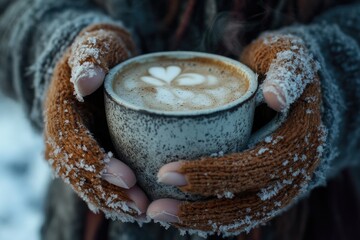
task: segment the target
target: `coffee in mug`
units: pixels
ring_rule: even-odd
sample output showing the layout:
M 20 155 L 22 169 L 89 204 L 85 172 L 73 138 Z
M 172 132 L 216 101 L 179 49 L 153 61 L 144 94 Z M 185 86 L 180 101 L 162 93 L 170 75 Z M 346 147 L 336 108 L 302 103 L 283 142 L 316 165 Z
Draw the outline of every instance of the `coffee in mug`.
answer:
M 190 61 L 185 59 L 178 59 L 163 58 L 163 59 L 146 62 L 136 67 L 136 71 L 133 70 L 134 66 L 127 67 L 119 74 L 114 82 L 114 92 L 125 101 L 147 109 L 155 109 L 165 111 L 195 111 L 203 109 L 212 109 L 229 103 L 241 97 L 247 90 L 249 86 L 248 81 L 237 68 L 214 59 L 214 60 L 195 58 Z
M 151 199 L 168 197 L 183 200 L 194 200 L 200 196 L 189 195 L 182 192 L 176 187 L 163 184 L 157 182 L 157 173 L 162 166 L 167 163 L 180 160 L 191 160 L 217 153 L 228 153 L 240 151 L 251 142 L 253 143 L 275 130 L 280 124 L 280 119 L 275 119 L 250 138 L 255 108 L 261 101 L 262 94 L 256 94 L 258 88 L 257 75 L 246 66 L 239 62 L 228 58 L 212 54 L 193 52 L 179 51 L 175 52 L 164 52 L 142 55 L 128 60 L 111 69 L 105 80 L 105 109 L 110 135 L 116 151 L 118 158 L 130 166 L 135 173 L 138 183 Z

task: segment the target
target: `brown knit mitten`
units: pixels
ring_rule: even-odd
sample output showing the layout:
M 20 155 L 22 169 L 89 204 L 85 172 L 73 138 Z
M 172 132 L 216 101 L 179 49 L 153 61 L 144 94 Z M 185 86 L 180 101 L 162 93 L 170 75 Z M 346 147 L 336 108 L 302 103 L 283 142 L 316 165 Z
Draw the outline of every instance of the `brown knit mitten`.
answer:
M 84 67 L 91 70 L 91 67 L 100 67 L 105 73 L 116 64 L 130 57 L 134 52 L 135 47 L 128 32 L 116 26 L 107 24 L 97 24 L 84 29 L 78 36 L 73 44 L 58 63 L 55 68 L 45 101 L 45 109 L 44 113 L 45 123 L 46 156 L 56 175 L 61 178 L 67 183 L 96 211 L 99 209 L 103 211 L 110 217 L 127 221 L 133 221 L 133 216 L 138 216 L 138 209 L 131 207 L 131 201 L 126 191 L 102 179 L 105 163 L 109 161 L 113 154 L 106 152 L 104 148 L 111 149 L 111 145 L 108 140 L 103 103 L 102 88 L 83 101 L 82 96 L 75 88 L 71 81 L 74 76 L 83 74 Z
M 264 86 L 269 84 L 268 89 L 275 92 L 281 89 L 280 102 L 283 101 L 283 111 L 288 111 L 287 120 L 276 131 L 254 147 L 241 152 L 215 157 L 204 157 L 198 160 L 182 162 L 177 171 L 185 176 L 187 185 L 180 187 L 182 191 L 209 197 L 206 200 L 180 203 L 177 214 L 178 220 L 174 225 L 181 229 L 194 230 L 205 233 L 221 233 L 225 235 L 234 235 L 267 221 L 291 204 L 299 195 L 307 190 L 307 185 L 320 161 L 322 146 L 324 142 L 325 131 L 322 126 L 320 110 L 321 100 L 320 84 L 317 74 L 317 66 L 302 40 L 294 36 L 267 33 L 252 43 L 245 49 L 241 57 L 240 61 L 246 64 L 259 74 L 261 79 L 265 79 Z M 291 108 L 287 106 L 292 103 Z

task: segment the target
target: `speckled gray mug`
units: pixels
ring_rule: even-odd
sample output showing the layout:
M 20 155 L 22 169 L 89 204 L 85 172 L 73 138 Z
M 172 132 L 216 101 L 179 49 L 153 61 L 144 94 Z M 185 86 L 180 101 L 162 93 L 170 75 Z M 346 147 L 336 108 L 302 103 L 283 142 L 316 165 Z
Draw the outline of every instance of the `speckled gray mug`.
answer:
M 107 120 L 111 137 L 117 152 L 117 157 L 129 165 L 135 172 L 139 184 L 148 195 L 153 199 L 168 197 L 179 199 L 195 199 L 199 196 L 190 196 L 183 193 L 175 187 L 157 183 L 157 172 L 164 164 L 178 160 L 187 160 L 196 159 L 202 156 L 221 152 L 226 153 L 240 151 L 250 142 L 254 142 L 276 129 L 279 124 L 279 118 L 275 119 L 250 138 L 255 108 L 262 101 L 261 94 L 256 94 L 258 88 L 257 75 L 248 67 L 237 61 L 217 55 L 204 53 L 176 51 L 177 52 L 162 52 L 138 56 L 122 63 L 111 69 L 105 80 L 105 103 Z M 247 91 L 237 100 L 213 109 L 204 109 L 196 111 L 184 111 L 170 112 L 144 108 L 130 103 L 122 99 L 114 90 L 114 81 L 118 78 L 125 67 L 134 66 L 134 72 L 139 64 L 164 57 L 178 59 L 186 59 L 190 60 L 194 58 L 215 59 L 223 64 L 228 64 L 239 69 L 249 82 Z

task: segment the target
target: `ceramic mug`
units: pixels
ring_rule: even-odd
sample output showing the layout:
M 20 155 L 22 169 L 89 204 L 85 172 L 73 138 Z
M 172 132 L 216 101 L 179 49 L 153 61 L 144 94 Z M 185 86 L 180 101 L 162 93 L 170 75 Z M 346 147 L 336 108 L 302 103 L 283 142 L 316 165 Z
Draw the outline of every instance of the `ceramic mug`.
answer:
M 189 195 L 182 192 L 176 187 L 163 184 L 157 182 L 157 174 L 159 169 L 167 163 L 179 160 L 190 160 L 216 153 L 228 153 L 242 151 L 249 143 L 254 144 L 276 129 L 281 124 L 281 118 L 279 114 L 269 123 L 252 136 L 250 137 L 252 128 L 254 113 L 256 106 L 263 102 L 262 93 L 258 89 L 257 75 L 249 68 L 240 62 L 218 55 L 196 52 L 174 51 L 176 52 L 161 52 L 143 55 L 129 59 L 111 69 L 105 79 L 105 109 L 110 135 L 118 157 L 134 170 L 138 183 L 151 199 L 155 199 L 167 197 L 184 200 L 191 200 L 199 198 L 199 196 Z M 125 67 L 133 66 L 133 72 L 142 63 L 165 57 L 175 59 L 186 59 L 190 61 L 194 58 L 215 59 L 224 64 L 229 64 L 239 70 L 249 83 L 247 91 L 237 100 L 213 109 L 203 109 L 196 111 L 183 111 L 173 112 L 147 109 L 127 102 L 114 92 L 113 84 Z

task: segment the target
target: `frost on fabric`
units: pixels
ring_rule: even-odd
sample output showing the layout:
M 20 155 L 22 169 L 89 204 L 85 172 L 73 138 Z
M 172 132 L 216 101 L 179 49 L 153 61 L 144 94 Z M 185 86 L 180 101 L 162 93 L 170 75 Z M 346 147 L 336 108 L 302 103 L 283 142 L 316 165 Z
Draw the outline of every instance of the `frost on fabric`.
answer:
M 83 169 L 89 172 L 93 172 L 95 173 L 96 171 L 95 166 L 87 164 L 86 164 L 84 159 L 78 159 L 80 160 L 76 162 L 75 165 L 77 167 L 81 169 Z
M 326 139 L 326 143 L 331 145 L 331 148 L 325 145 L 317 150 L 322 154 L 322 159 L 319 167 L 315 170 L 313 179 L 309 185 L 309 190 L 317 186 L 325 185 L 326 181 L 326 177 L 340 169 L 338 166 L 330 169 L 330 165 L 337 165 L 333 163 L 340 153 L 336 142 L 340 135 L 340 127 L 344 117 L 346 103 L 337 79 L 336 72 L 340 70 L 337 65 L 335 73 L 333 63 L 347 51 L 350 55 L 341 60 L 341 65 L 345 65 L 354 61 L 354 49 L 350 50 L 351 46 L 358 46 L 354 41 L 354 39 L 344 34 L 345 32 L 336 25 L 329 25 L 325 23 L 313 25 L 311 28 L 303 26 L 299 26 L 295 28 L 288 28 L 283 31 L 291 32 L 301 37 L 306 42 L 309 49 L 314 55 L 321 65 L 320 74 L 321 80 L 322 102 L 322 120 L 324 125 L 331 129 L 328 133 Z M 308 97 L 306 101 L 310 102 L 317 101 L 317 99 Z M 331 51 L 336 51 L 338 54 L 332 55 Z M 351 74 L 348 70 L 345 74 Z M 328 131 L 324 128 L 323 132 Z M 304 140 L 308 141 L 308 137 Z
M 104 168 L 100 171 L 100 175 L 101 175 L 107 172 L 106 168 L 106 164 L 110 162 L 110 160 L 113 156 L 113 154 L 110 150 L 105 156 L 103 160 L 102 161 L 104 165 Z M 103 148 L 102 151 L 105 151 Z
M 264 140 L 265 143 L 271 143 L 273 145 L 277 144 L 280 140 L 284 139 L 284 137 L 282 136 L 276 136 L 276 138 L 274 138 L 274 137 L 270 135 L 270 136 L 265 137 Z M 264 148 L 259 150 L 262 150 L 258 152 L 258 154 L 262 154 L 262 153 L 267 150 Z
M 118 21 L 114 21 L 108 17 L 103 15 L 97 11 L 92 11 L 86 7 L 81 7 L 89 4 L 84 1 L 75 4 L 78 6 L 69 11 L 61 11 L 59 6 L 65 5 L 70 4 L 60 1 L 35 1 L 31 3 L 30 16 L 36 12 L 37 17 L 32 16 L 20 17 L 26 19 L 25 24 L 18 24 L 20 28 L 13 31 L 13 37 L 17 41 L 10 41 L 15 43 L 21 41 L 29 37 L 28 34 L 34 34 L 32 29 L 36 29 L 38 34 L 46 37 L 39 38 L 41 48 L 30 51 L 37 54 L 32 55 L 33 64 L 29 69 L 33 75 L 33 86 L 35 96 L 31 113 L 31 118 L 36 123 L 42 122 L 42 116 L 41 107 L 53 73 L 56 64 L 61 58 L 68 47 L 81 30 L 90 25 L 96 23 L 109 23 L 121 27 L 122 23 Z M 62 12 L 57 17 L 51 19 L 51 24 L 44 24 L 47 26 L 39 28 L 38 22 L 49 21 L 47 11 L 58 11 Z M 27 44 L 21 44 L 22 47 L 28 48 Z M 25 56 L 21 50 L 18 54 Z M 85 11 L 80 9 L 88 9 Z M 34 8 L 35 4 L 38 6 Z
M 109 197 L 106 201 L 108 207 L 117 209 L 121 209 L 125 212 L 123 213 L 122 213 L 118 211 L 114 211 L 100 207 L 98 207 L 86 200 L 86 199 L 80 192 L 80 197 L 88 203 L 89 209 L 95 213 L 98 213 L 100 209 L 105 215 L 106 219 L 112 219 L 113 221 L 132 222 L 132 223 L 136 222 L 141 226 L 143 225 L 142 224 L 150 221 L 151 220 L 147 217 L 144 219 L 136 219 L 133 217 L 129 215 L 125 214 L 125 213 L 130 211 L 130 207 L 128 206 L 126 202 L 116 200 L 117 196 L 114 194 Z M 135 210 L 136 209 L 131 208 L 131 209 Z M 138 210 L 137 210 L 139 214 L 140 214 Z
M 79 101 L 83 102 L 83 98 L 79 91 L 77 87 L 76 81 L 83 77 L 93 77 L 97 74 L 95 69 L 96 65 L 92 62 L 85 61 L 86 59 L 91 58 L 99 65 L 101 64 L 100 56 L 107 53 L 110 50 L 101 50 L 96 47 L 97 42 L 95 37 L 89 37 L 87 33 L 82 36 L 77 38 L 73 44 L 71 50 L 71 56 L 68 62 L 72 69 L 72 73 L 70 81 L 74 84 L 75 91 L 75 95 Z
M 241 231 L 244 232 L 249 233 L 254 227 L 262 223 L 260 222 L 262 221 L 255 220 L 250 216 L 245 216 L 244 219 L 238 221 L 232 224 L 230 224 L 222 226 L 219 227 L 219 230 L 224 232 L 223 236 L 226 237 L 234 236 L 239 235 L 239 232 L 237 231 L 229 232 L 235 229 L 240 229 L 238 228 L 243 227 L 245 228 Z M 268 218 L 269 217 L 264 217 L 264 220 L 267 220 Z
M 155 223 L 159 223 L 161 226 L 165 228 L 165 230 L 169 229 L 171 225 L 169 223 L 157 220 L 154 220 Z
M 265 148 L 263 147 L 261 148 L 260 148 L 257 154 L 258 155 L 260 155 L 264 153 L 269 150 L 269 148 Z
M 98 214 L 99 212 L 99 208 L 92 204 L 88 202 L 87 204 L 90 211 L 91 210 L 93 213 Z
M 270 143 L 272 140 L 273 139 L 272 136 L 269 136 L 265 137 L 264 141 L 267 143 Z
M 278 144 L 277 143 L 281 140 L 285 138 L 282 136 L 277 136 L 276 139 L 275 139 L 272 141 L 272 145 Z
M 217 194 L 217 198 L 222 199 L 220 198 L 225 198 L 232 199 L 234 197 L 234 193 L 233 193 L 229 191 L 226 191 L 221 194 Z
M 110 19 L 106 17 L 102 17 L 98 12 L 89 12 L 83 12 L 77 18 L 71 14 L 60 15 L 58 21 L 60 27 L 53 29 L 42 29 L 51 32 L 51 38 L 42 43 L 44 49 L 37 49 L 36 58 L 37 59 L 31 69 L 34 73 L 34 93 L 36 98 L 33 104 L 32 115 L 36 115 L 34 118 L 42 113 L 34 113 L 41 109 L 44 99 L 44 95 L 52 76 L 55 65 L 81 29 L 89 25 L 96 23 L 109 23 L 121 27 L 120 22 L 114 22 Z M 67 152 L 61 147 L 63 142 L 67 140 L 67 131 L 62 132 L 60 130 L 53 139 L 47 138 L 47 142 L 53 150 L 52 157 L 48 162 L 55 171 L 55 175 L 62 178 L 65 182 L 70 183 L 71 186 L 83 200 L 89 203 L 89 196 L 94 193 L 94 189 L 88 186 L 88 181 L 80 174 L 83 170 L 75 165 L 75 161 L 69 161 L 73 156 L 71 152 Z M 86 171 L 94 172 L 95 166 L 83 162 L 79 165 Z M 84 155 L 92 150 L 82 144 L 81 149 Z M 97 57 L 98 54 L 95 50 L 83 50 L 92 56 Z M 95 45 L 97 39 L 89 38 L 89 44 Z M 81 69 L 75 69 L 74 71 L 77 75 L 81 75 Z M 92 176 L 99 177 L 99 174 L 93 172 Z M 96 201 L 90 205 L 96 205 L 100 203 Z M 64 15 L 71 16 L 71 18 L 63 18 Z M 126 215 L 123 219 L 131 220 L 131 217 L 126 218 Z M 42 4 L 45 1 L 34 1 Z M 105 194 L 96 198 L 104 198 Z M 37 121 L 43 123 L 40 117 Z M 67 124 L 70 122 L 67 121 L 60 124 Z M 69 110 L 65 108 L 64 112 L 67 113 Z M 47 125 L 47 120 L 45 117 L 44 121 Z M 119 213 L 117 219 L 121 218 Z M 64 100 L 64 105 L 68 103 Z M 117 204 L 114 199 L 113 204 Z M 92 207 L 94 211 L 97 207 Z M 79 130 L 74 129 L 75 133 Z M 82 59 L 80 55 L 78 59 Z M 73 166 L 70 162 L 74 162 Z
M 224 156 L 224 152 L 222 151 L 218 151 L 220 152 L 210 154 L 210 157 L 220 157 Z
M 284 186 L 278 180 L 274 185 L 264 188 L 262 188 L 258 194 L 259 198 L 263 201 L 270 199 L 278 194 L 278 193 Z
M 228 191 L 224 193 L 225 198 L 226 198 L 230 199 L 234 197 L 234 194 L 231 192 Z
M 314 112 L 310 109 L 307 109 L 306 112 L 306 114 L 312 114 Z
M 262 222 L 280 214 L 288 209 L 300 199 L 306 196 L 313 188 L 326 183 L 326 178 L 329 178 L 331 169 L 339 170 L 339 165 L 336 161 L 340 150 L 337 145 L 339 137 L 349 133 L 346 131 L 342 132 L 343 121 L 346 117 L 344 97 L 348 93 L 342 93 L 336 78 L 339 70 L 340 66 L 334 66 L 328 63 L 334 63 L 343 54 L 333 55 L 329 55 L 329 50 L 340 52 L 346 50 L 352 43 L 347 39 L 342 37 L 349 30 L 336 24 L 322 24 L 320 25 L 314 24 L 311 26 L 297 26 L 290 29 L 285 29 L 284 32 L 291 30 L 301 36 L 307 44 L 310 50 L 321 64 L 322 67 L 320 73 L 323 98 L 322 120 L 329 130 L 324 129 L 322 137 L 327 141 L 317 149 L 318 155 L 322 157 L 320 164 L 314 173 L 313 179 L 308 183 L 303 183 L 295 186 L 301 190 L 296 198 L 291 201 L 291 203 L 283 207 L 277 207 L 282 202 L 274 202 L 274 208 L 267 212 L 259 212 L 254 214 L 262 217 Z M 298 176 L 304 174 L 305 179 L 311 178 L 301 169 L 289 169 Z M 359 30 L 359 20 L 357 20 L 357 25 L 351 24 L 351 30 Z M 305 141 L 308 145 L 313 137 L 309 134 L 305 137 Z M 353 88 L 355 85 L 353 81 L 360 78 L 351 77 L 349 83 Z M 306 159 L 300 154 L 297 161 L 309 161 L 313 159 Z M 309 97 L 304 101 L 311 102 L 320 100 L 313 97 Z M 350 133 L 349 138 L 359 137 L 358 133 Z M 348 58 L 343 58 L 344 65 L 349 63 Z M 350 11 L 346 11 L 346 21 L 350 21 L 348 15 Z M 353 68 L 356 64 L 349 64 L 347 70 Z M 294 159 L 293 154 L 288 159 L 291 164 Z M 358 12 L 359 8 L 357 8 L 356 15 L 356 19 L 360 19 Z M 287 179 L 285 184 L 291 184 L 291 179 Z M 347 159 L 339 159 L 344 161 L 341 164 L 349 165 L 344 162 Z M 353 55 L 360 52 L 352 50 Z M 329 132 L 326 138 L 326 132 Z M 348 151 L 348 155 L 352 153 Z
M 86 179 L 81 177 L 81 170 L 91 172 L 97 175 L 95 176 L 101 178 L 101 173 L 97 174 L 95 166 L 86 163 L 85 159 L 79 159 L 73 166 L 68 160 L 72 155 L 67 153 L 66 151 L 59 147 L 53 139 L 49 138 L 48 137 L 47 142 L 54 150 L 53 155 L 56 156 L 56 162 L 53 158 L 48 161 L 49 163 L 55 171 L 55 176 L 60 177 L 71 186 L 74 191 L 86 202 L 91 210 L 96 213 L 100 210 L 104 212 L 105 216 L 114 220 L 119 220 L 125 222 L 138 222 L 140 226 L 145 221 L 149 221 L 148 219 L 138 220 L 126 213 L 134 210 L 140 215 L 140 210 L 133 207 L 129 207 L 127 203 L 123 201 L 119 201 L 117 194 L 106 195 L 101 185 L 91 186 L 85 186 Z M 95 202 L 90 202 L 89 195 L 94 195 L 95 193 L 94 188 L 103 193 L 99 196 L 95 196 Z M 89 149 L 84 145 L 77 145 L 76 149 L 83 150 L 85 154 Z M 105 155 L 104 163 L 110 159 L 114 155 L 110 152 Z M 101 200 L 105 202 L 108 208 L 99 207 Z M 108 209 L 120 209 L 124 212 L 112 211 Z
M 97 75 L 97 66 L 102 66 L 103 62 L 102 57 L 111 51 L 110 43 L 106 42 L 101 42 L 101 49 L 97 45 L 99 44 L 97 38 L 93 36 L 89 36 L 89 32 L 85 32 L 81 37 L 76 38 L 72 46 L 71 51 L 71 56 L 68 61 L 69 65 L 72 69 L 72 73 L 70 81 L 74 83 L 75 93 L 74 93 L 77 99 L 82 102 L 83 98 L 78 88 L 76 83 L 80 78 L 87 77 L 91 78 Z M 131 56 L 131 52 L 126 47 L 124 42 L 120 39 L 117 41 L 123 45 L 123 49 L 127 52 L 127 56 Z M 109 35 L 109 32 L 105 30 L 98 30 L 99 34 L 103 36 Z M 86 60 L 90 58 L 95 62 L 86 61 Z
M 189 229 L 179 229 L 180 234 L 181 236 L 185 236 L 187 234 L 192 235 L 196 234 L 201 237 L 205 239 L 209 236 L 213 234 L 215 232 L 209 231 L 204 231 Z
M 262 224 L 262 221 L 256 220 L 250 215 L 252 210 L 248 207 L 247 212 L 249 215 L 244 216 L 244 218 L 235 220 L 233 223 L 225 225 L 220 226 L 214 222 L 213 223 L 210 219 L 208 222 L 208 226 L 211 226 L 212 230 L 213 231 L 202 231 L 190 229 L 179 229 L 180 233 L 180 235 L 184 235 L 187 233 L 191 235 L 193 234 L 197 234 L 199 236 L 203 238 L 207 238 L 208 236 L 216 234 L 216 235 L 226 237 L 237 236 L 241 232 L 245 232 L 249 233 L 254 227 L 259 225 Z M 262 216 L 264 221 L 265 221 L 271 218 L 265 214 L 265 213 L 261 211 L 253 214 L 253 215 L 258 216 Z M 240 228 L 243 227 L 242 231 L 234 230 Z M 263 209 L 264 212 L 267 209 Z
M 277 195 L 281 189 L 283 189 L 286 185 L 290 185 L 293 183 L 293 179 L 291 178 L 289 179 L 285 179 L 281 181 L 278 181 L 272 185 L 269 186 L 261 189 L 259 193 L 257 194 L 259 198 L 263 201 L 269 200 L 270 199 Z M 286 172 L 283 172 L 283 175 L 286 175 Z
M 292 45 L 291 49 L 279 52 L 276 57 L 272 62 L 266 75 L 265 84 L 267 91 L 272 92 L 277 95 L 280 102 L 285 108 L 281 111 L 286 112 L 291 104 L 301 95 L 307 85 L 315 79 L 319 67 L 318 63 L 314 61 L 312 54 L 306 51 L 304 47 L 305 43 L 300 38 L 287 34 L 286 37 L 290 39 Z M 268 43 L 276 42 L 280 39 L 277 35 L 268 40 L 267 38 Z M 278 91 L 279 89 L 283 96 L 279 96 Z
M 298 154 L 295 154 L 293 158 L 293 161 L 296 162 L 299 160 Z

